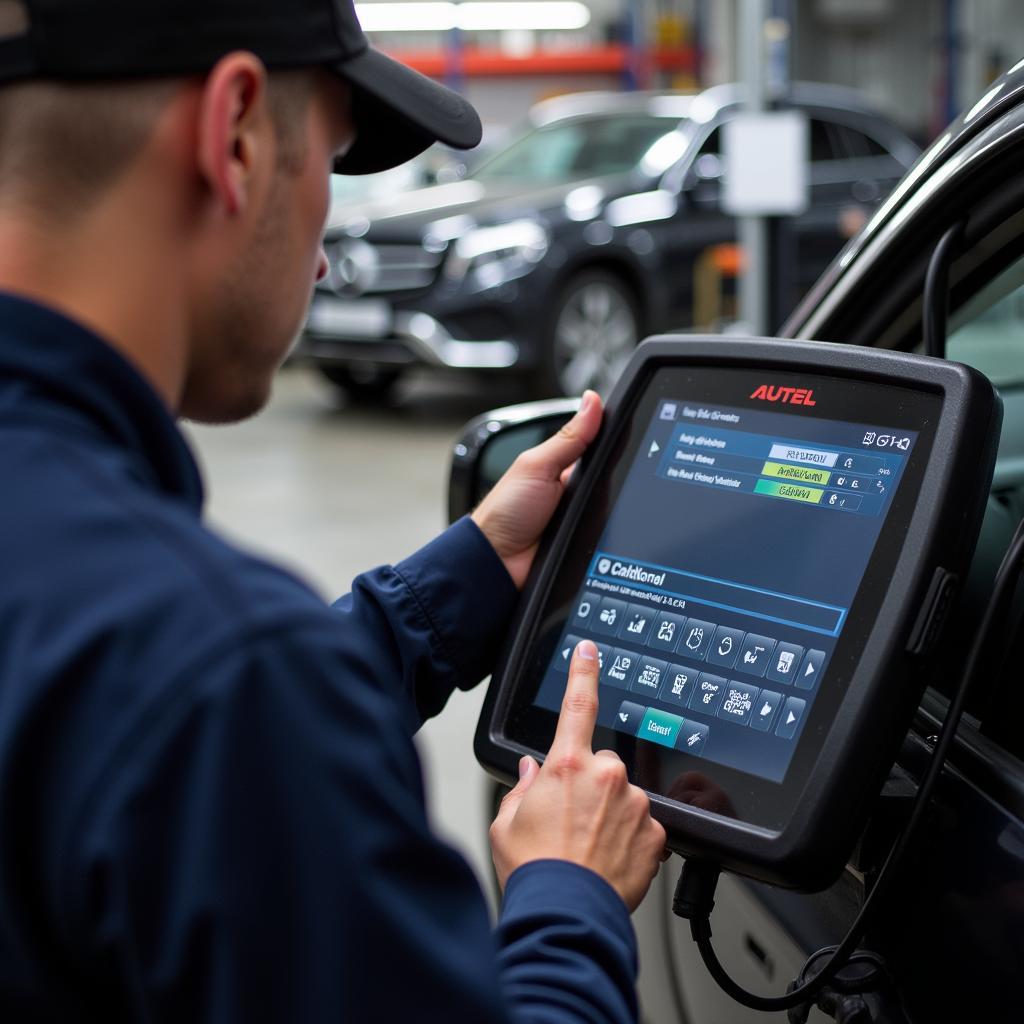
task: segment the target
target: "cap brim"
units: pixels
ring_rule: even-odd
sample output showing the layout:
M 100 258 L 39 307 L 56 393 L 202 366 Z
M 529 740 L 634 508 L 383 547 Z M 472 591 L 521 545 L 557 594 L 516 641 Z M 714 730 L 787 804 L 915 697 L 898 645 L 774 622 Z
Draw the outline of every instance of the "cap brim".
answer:
M 347 153 L 336 162 L 335 171 L 353 175 L 373 173 L 397 166 L 416 156 L 438 141 L 459 149 L 469 149 L 479 144 L 482 132 L 480 120 L 474 108 L 458 94 L 370 47 L 334 67 L 353 87 L 352 107 L 357 137 Z

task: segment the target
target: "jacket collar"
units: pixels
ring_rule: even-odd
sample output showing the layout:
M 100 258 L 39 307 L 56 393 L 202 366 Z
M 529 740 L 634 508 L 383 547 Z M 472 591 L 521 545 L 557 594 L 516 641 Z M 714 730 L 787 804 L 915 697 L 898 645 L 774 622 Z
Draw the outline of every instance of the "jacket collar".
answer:
M 104 437 L 107 442 L 130 453 L 140 481 L 185 503 L 198 516 L 203 502 L 203 485 L 194 457 L 166 406 L 146 380 L 114 348 L 91 331 L 58 312 L 20 297 L 0 292 L 0 413 L 7 419 L 42 415 L 70 420 Z

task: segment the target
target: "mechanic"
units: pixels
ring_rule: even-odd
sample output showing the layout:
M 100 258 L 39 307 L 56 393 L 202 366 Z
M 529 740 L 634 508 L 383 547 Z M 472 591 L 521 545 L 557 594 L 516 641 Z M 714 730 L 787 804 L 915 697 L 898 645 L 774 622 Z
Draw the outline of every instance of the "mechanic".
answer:
M 367 48 L 350 0 L 0 0 L 0 567 L 0 1019 L 7 1021 L 467 1021 L 623 1021 L 635 1019 L 635 943 L 629 919 L 663 856 L 665 835 L 614 754 L 590 750 L 596 711 L 597 650 L 588 641 L 576 652 L 557 736 L 543 769 L 528 757 L 491 830 L 495 864 L 506 893 L 496 931 L 470 867 L 430 833 L 412 734 L 458 688 L 472 687 L 486 674 L 568 470 L 598 430 L 601 400 L 590 394 L 568 429 L 520 459 L 476 512 L 404 562 L 360 576 L 351 594 L 330 608 L 290 575 L 234 548 L 201 524 L 201 478 L 174 418 L 231 422 L 260 409 L 325 262 L 320 244 L 334 159 L 353 170 L 398 163 L 435 140 L 474 145 L 480 124 L 464 101 Z

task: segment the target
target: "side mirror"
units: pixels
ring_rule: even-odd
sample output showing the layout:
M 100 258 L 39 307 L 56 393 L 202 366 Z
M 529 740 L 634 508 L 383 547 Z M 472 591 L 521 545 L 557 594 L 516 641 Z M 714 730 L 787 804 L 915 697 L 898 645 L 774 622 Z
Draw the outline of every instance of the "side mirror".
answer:
M 557 432 L 578 410 L 580 403 L 579 397 L 538 401 L 494 410 L 471 420 L 463 429 L 453 448 L 448 494 L 448 518 L 451 523 L 473 510 L 521 452 L 540 443 Z
M 720 202 L 722 182 L 724 177 L 724 160 L 716 153 L 703 153 L 698 156 L 684 177 L 683 191 L 690 203 L 703 207 L 713 206 L 717 208 Z

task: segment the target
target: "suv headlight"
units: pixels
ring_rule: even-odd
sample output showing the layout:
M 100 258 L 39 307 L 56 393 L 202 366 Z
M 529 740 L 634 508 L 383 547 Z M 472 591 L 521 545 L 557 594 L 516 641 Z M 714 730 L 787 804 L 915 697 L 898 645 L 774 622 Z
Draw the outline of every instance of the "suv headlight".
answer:
M 497 226 L 474 228 L 458 239 L 450 252 L 445 265 L 445 274 L 450 280 L 460 281 L 472 274 L 474 283 L 478 288 L 489 288 L 522 276 L 544 257 L 548 250 L 549 240 L 546 230 L 535 221 L 523 219 Z

